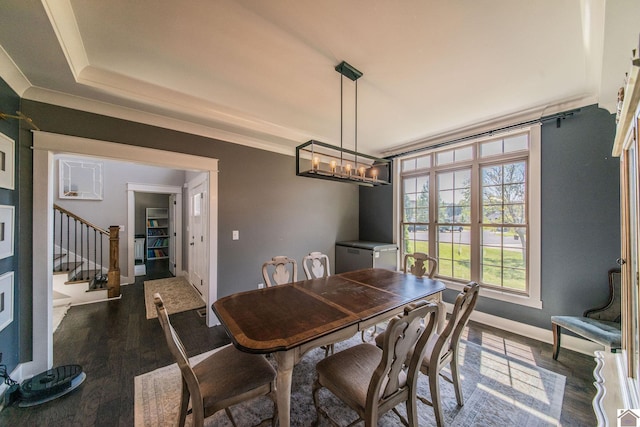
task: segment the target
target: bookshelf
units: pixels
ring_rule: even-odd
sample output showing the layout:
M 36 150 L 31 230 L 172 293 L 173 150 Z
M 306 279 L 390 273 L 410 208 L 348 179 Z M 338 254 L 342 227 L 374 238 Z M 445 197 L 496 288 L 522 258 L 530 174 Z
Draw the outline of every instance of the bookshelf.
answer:
M 147 260 L 163 259 L 168 258 L 169 238 L 169 227 L 168 208 L 146 208 L 146 250 Z

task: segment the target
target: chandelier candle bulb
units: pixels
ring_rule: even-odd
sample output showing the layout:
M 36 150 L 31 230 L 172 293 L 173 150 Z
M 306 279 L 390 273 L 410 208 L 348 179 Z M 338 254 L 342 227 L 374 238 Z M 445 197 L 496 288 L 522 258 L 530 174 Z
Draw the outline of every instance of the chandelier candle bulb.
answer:
M 318 170 L 320 161 L 319 157 L 315 156 L 317 157 L 314 157 L 312 163 L 312 167 L 314 170 Z
M 374 181 L 378 179 L 377 178 L 378 173 L 376 169 L 372 169 L 371 171 L 371 175 Z
M 364 178 L 365 176 L 365 174 L 366 170 L 364 166 L 361 166 L 358 170 L 360 177 Z
M 330 163 L 330 167 L 331 173 L 335 173 L 336 171 L 337 166 L 337 162 L 334 160 L 333 159 Z
M 346 164 L 345 169 L 347 176 L 351 176 L 351 172 L 352 168 L 351 164 Z

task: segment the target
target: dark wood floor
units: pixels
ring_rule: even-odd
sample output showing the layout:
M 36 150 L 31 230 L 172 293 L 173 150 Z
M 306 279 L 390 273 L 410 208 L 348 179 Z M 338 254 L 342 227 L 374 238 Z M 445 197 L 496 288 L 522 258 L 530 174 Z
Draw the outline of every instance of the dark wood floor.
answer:
M 138 277 L 134 285 L 122 286 L 122 300 L 71 307 L 54 336 L 54 365 L 81 364 L 88 377 L 78 389 L 63 397 L 36 407 L 28 408 L 9 407 L 0 413 L 0 426 L 134 426 L 134 377 L 141 374 L 172 363 L 157 319 L 146 320 L 144 302 L 143 281 L 167 276 L 166 270 L 160 269 L 159 274 L 148 268 L 146 277 Z M 592 373 L 595 364 L 592 357 L 562 349 L 558 362 L 551 358 L 551 345 L 471 322 L 465 335 L 466 339 L 485 346 L 489 346 L 566 376 L 566 381 L 561 420 L 562 426 L 593 426 L 597 423 L 590 402 L 595 394 Z M 190 356 L 204 352 L 229 342 L 221 327 L 209 328 L 195 310 L 171 315 L 171 321 L 181 337 Z

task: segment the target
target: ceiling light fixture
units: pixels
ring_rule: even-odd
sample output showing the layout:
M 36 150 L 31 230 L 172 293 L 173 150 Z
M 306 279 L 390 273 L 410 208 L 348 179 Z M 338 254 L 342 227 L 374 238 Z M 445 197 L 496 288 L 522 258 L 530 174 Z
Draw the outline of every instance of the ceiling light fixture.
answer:
M 358 105 L 357 88 L 357 80 L 364 74 L 344 61 L 335 67 L 336 71 L 341 74 L 340 86 L 341 102 L 340 147 L 313 140 L 307 142 L 296 147 L 296 175 L 343 182 L 348 182 L 368 186 L 386 185 L 391 183 L 391 161 L 357 152 L 357 109 Z M 343 148 L 343 80 L 345 76 L 355 83 L 355 146 L 353 150 Z

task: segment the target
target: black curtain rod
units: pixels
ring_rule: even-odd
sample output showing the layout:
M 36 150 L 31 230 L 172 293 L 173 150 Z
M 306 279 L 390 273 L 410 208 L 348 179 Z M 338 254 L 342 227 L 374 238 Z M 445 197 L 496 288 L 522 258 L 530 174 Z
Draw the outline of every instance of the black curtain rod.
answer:
M 537 123 L 542 123 L 550 121 L 556 121 L 556 125 L 559 129 L 562 120 L 573 115 L 581 110 L 580 108 L 575 109 L 542 117 L 539 119 L 531 120 L 480 133 L 463 137 L 417 149 L 411 150 L 384 158 L 390 160 L 394 158 L 445 146 L 469 140 L 487 136 L 491 136 L 495 134 L 530 125 Z

